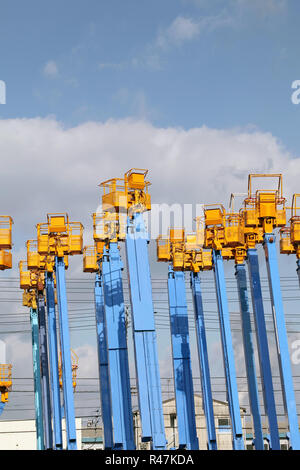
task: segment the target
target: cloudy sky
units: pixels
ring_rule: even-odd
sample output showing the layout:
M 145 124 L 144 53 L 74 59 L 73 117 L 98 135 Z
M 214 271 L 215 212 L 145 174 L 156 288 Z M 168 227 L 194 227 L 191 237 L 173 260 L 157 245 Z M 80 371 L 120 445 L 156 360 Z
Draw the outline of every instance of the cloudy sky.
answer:
M 67 211 L 73 220 L 81 220 L 85 226 L 85 242 L 91 243 L 91 214 L 98 206 L 100 194 L 97 184 L 108 178 L 121 176 L 131 167 L 149 168 L 152 202 L 188 204 L 222 202 L 227 206 L 231 192 L 245 192 L 247 185 L 247 175 L 251 172 L 283 172 L 284 190 L 289 199 L 294 192 L 299 192 L 300 148 L 299 132 L 300 112 L 297 89 L 300 72 L 298 57 L 300 3 L 295 0 L 151 0 L 112 0 L 108 2 L 73 0 L 42 2 L 35 0 L 20 1 L 12 0 L 1 5 L 0 32 L 0 79 L 6 86 L 6 104 L 0 104 L 1 212 L 14 217 L 14 266 L 24 254 L 24 242 L 35 235 L 35 224 L 44 219 L 47 212 Z M 31 374 L 30 335 L 2 335 L 7 342 L 9 359 L 15 364 L 16 375 L 27 377 Z M 81 377 L 96 377 L 95 346 L 93 326 L 83 334 L 74 329 L 71 333 L 73 347 L 81 354 Z M 25 314 L 15 318 L 28 328 L 28 319 L 19 302 L 16 279 L 12 291 L 1 295 L 18 301 L 2 304 L 4 312 Z M 294 258 L 280 263 L 282 277 L 294 276 Z M 81 278 L 81 260 L 73 260 L 67 276 Z M 168 350 L 160 346 L 162 374 L 168 371 Z M 219 351 L 219 338 L 213 333 L 209 344 L 213 351 Z M 167 266 L 158 268 L 152 261 L 153 276 L 165 275 Z M 288 314 L 297 314 L 297 302 L 286 302 Z M 17 277 L 17 271 L 2 274 L 4 283 L 7 276 Z M 90 303 L 89 320 L 91 325 L 93 313 Z M 293 281 L 294 295 L 297 296 L 297 283 Z M 217 376 L 223 369 L 219 365 L 214 372 Z M 231 265 L 226 273 L 234 278 Z M 240 341 L 236 341 L 236 348 L 238 357 Z M 162 341 L 165 333 L 157 332 Z

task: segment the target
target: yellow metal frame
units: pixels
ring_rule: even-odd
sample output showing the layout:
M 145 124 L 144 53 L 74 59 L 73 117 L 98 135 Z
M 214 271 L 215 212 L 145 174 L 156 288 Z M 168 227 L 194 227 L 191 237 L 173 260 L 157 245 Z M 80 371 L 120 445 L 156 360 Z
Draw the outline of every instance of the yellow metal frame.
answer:
M 227 212 L 222 204 L 210 204 L 204 206 L 205 233 L 204 240 L 204 248 L 209 249 L 213 249 L 221 251 L 223 258 L 227 260 L 234 259 L 237 264 L 242 263 L 246 256 L 246 241 L 245 228 L 243 216 L 243 212 L 233 212 L 233 206 L 234 196 L 232 193 L 230 202 L 231 210 Z
M 193 252 L 201 249 L 203 245 L 203 244 L 199 243 L 199 237 L 197 233 L 196 231 L 196 233 L 188 234 L 186 235 L 185 240 L 185 248 L 187 252 Z
M 164 237 L 161 235 L 158 236 L 156 240 L 157 248 L 157 261 L 162 262 L 167 262 L 171 260 L 170 246 L 170 242 L 168 237 Z
M 29 240 L 26 242 L 27 256 L 27 265 L 29 270 L 34 269 L 39 269 L 42 267 L 43 263 L 43 259 L 39 253 L 38 250 L 38 241 L 36 240 Z
M 99 267 L 97 261 L 97 249 L 95 245 L 90 245 L 92 246 L 85 246 L 83 250 L 83 271 L 86 272 L 97 272 L 99 271 Z
M 173 227 L 168 229 L 168 237 L 170 241 L 171 244 L 183 244 L 185 241 L 185 229 L 183 228 L 177 228 Z
M 201 250 L 202 259 L 201 262 L 201 271 L 205 271 L 212 270 L 213 266 L 212 257 L 212 251 L 210 250 Z
M 143 190 L 151 184 L 145 180 L 146 177 L 148 173 L 148 170 L 146 169 L 132 168 L 125 173 L 124 178 L 126 192 L 128 192 L 128 190 Z
M 245 200 L 245 196 L 247 196 L 247 193 L 231 193 L 229 204 L 229 212 L 234 213 L 235 213 L 235 199 L 238 197 L 243 197 Z
M 225 218 L 226 212 L 224 206 L 221 204 L 207 204 L 205 205 L 204 206 L 204 218 L 205 228 L 213 226 L 218 226 L 225 227 Z
M 299 210 L 300 208 L 298 205 L 297 207 L 297 199 L 298 197 L 299 199 L 300 195 L 299 193 L 294 193 L 296 194 L 293 194 L 291 210 L 291 219 L 292 221 L 293 217 L 298 217 L 297 214 L 297 210 Z
M 124 177 L 125 183 L 125 187 L 127 195 L 127 208 L 130 215 L 135 212 L 143 212 L 151 210 L 151 197 L 149 193 L 150 182 L 145 180 L 148 170 L 134 168 L 125 173 Z
M 292 254 L 296 253 L 298 259 L 300 259 L 300 215 L 297 215 L 297 212 L 300 208 L 297 204 L 297 200 L 300 196 L 300 193 L 294 193 L 292 200 L 292 204 L 290 208 L 291 212 L 291 216 L 289 220 L 291 226 L 287 227 L 283 227 L 280 231 L 280 249 L 281 253 L 286 254 Z
M 148 172 L 146 169 L 132 168 L 125 173 L 123 178 L 112 178 L 99 184 L 103 191 L 102 198 L 102 208 L 103 212 L 123 213 L 122 212 L 128 213 L 130 217 L 133 212 L 144 212 L 151 209 L 151 198 L 148 189 L 151 183 L 145 180 Z
M 83 226 L 81 222 L 69 222 L 68 228 L 69 240 L 69 249 L 68 253 L 69 255 L 73 255 L 82 254 L 83 252 Z
M 28 288 L 30 289 L 24 290 L 23 295 L 23 306 L 24 306 L 35 309 L 37 308 L 36 294 L 36 290 L 32 288 Z
M 65 261 L 67 261 L 66 256 L 71 255 L 82 254 L 83 250 L 83 225 L 79 222 L 69 221 L 69 217 L 67 213 L 47 213 L 47 222 L 37 224 L 37 249 L 39 254 L 47 257 L 46 261 L 48 269 L 49 266 L 49 255 L 54 256 L 65 257 Z
M 248 179 L 248 197 L 249 199 L 253 199 L 254 195 L 254 193 L 252 193 L 252 183 L 253 179 L 258 178 L 278 178 L 278 182 L 277 189 L 271 190 L 263 190 L 263 192 L 267 192 L 271 191 L 276 193 L 278 198 L 283 198 L 282 174 L 249 174 Z M 261 191 L 256 189 L 255 194 L 255 198 L 256 196 L 258 191 Z
M 8 402 L 8 392 L 11 391 L 12 385 L 12 365 L 10 364 L 0 364 L 0 386 L 1 398 L 1 402 L 4 403 Z
M 285 199 L 283 196 L 282 174 L 250 174 L 248 178 L 248 195 L 244 202 L 246 212 L 245 217 L 245 226 L 256 226 L 258 221 L 258 226 L 263 228 L 264 233 L 271 233 L 275 227 L 284 227 L 286 223 L 286 216 Z M 268 178 L 278 179 L 278 183 L 274 189 L 256 189 L 255 194 L 253 191 L 253 178 L 269 179 Z
M 289 227 L 284 227 L 280 229 L 280 252 L 283 254 L 292 254 L 296 253 L 296 250 L 294 246 L 291 242 L 291 228 Z
M 47 215 L 48 233 L 49 235 L 58 233 L 67 232 L 68 227 L 69 223 L 69 218 L 67 213 L 48 213 Z
M 225 227 L 225 244 L 226 246 L 234 248 L 242 246 L 245 244 L 245 239 L 243 227 L 243 221 L 240 213 L 235 213 L 231 212 L 231 213 L 226 214 L 225 219 L 226 226 Z
M 22 260 L 20 261 L 18 267 L 19 265 L 20 283 L 20 288 L 23 289 L 29 289 L 31 286 L 31 272 L 28 268 L 27 270 L 27 261 L 23 260 Z
M 11 249 L 12 247 L 12 228 L 13 220 L 11 216 L 5 215 L 0 215 L 0 249 Z
M 201 217 L 200 216 L 195 218 L 196 224 L 196 236 L 197 244 L 198 244 L 200 248 L 202 248 L 204 244 L 205 234 L 205 221 L 204 217 L 205 216 Z
M 48 223 L 40 223 L 36 225 L 37 229 L 37 235 L 38 247 L 38 251 L 40 255 L 48 255 L 49 251 L 49 244 L 48 227 Z
M 157 246 L 157 261 L 162 262 L 172 262 L 174 271 L 190 271 L 197 272 L 212 269 L 212 255 L 211 250 L 204 251 L 201 244 L 198 243 L 198 238 L 197 233 L 185 234 L 185 229 L 181 228 L 169 228 L 168 232 L 168 236 L 159 235 L 156 240 Z
M 225 234 L 226 218 L 225 220 L 226 212 L 224 206 L 221 204 L 209 204 L 204 206 L 204 221 L 205 227 L 204 238 L 204 242 L 203 247 L 207 249 L 212 249 L 221 250 L 225 242 Z
M 93 213 L 93 237 L 95 242 L 103 242 L 106 244 L 110 242 L 124 241 L 126 236 L 126 231 L 127 219 L 125 214 L 117 212 L 109 212 L 107 211 L 103 213 Z
M 103 211 L 116 212 L 122 211 L 126 212 L 128 206 L 127 197 L 127 193 L 125 185 L 124 179 L 120 178 L 113 178 L 103 182 L 98 185 L 103 189 L 102 198 L 102 207 Z
M 1 249 L 0 252 L 0 270 L 12 269 L 12 253 L 9 251 Z

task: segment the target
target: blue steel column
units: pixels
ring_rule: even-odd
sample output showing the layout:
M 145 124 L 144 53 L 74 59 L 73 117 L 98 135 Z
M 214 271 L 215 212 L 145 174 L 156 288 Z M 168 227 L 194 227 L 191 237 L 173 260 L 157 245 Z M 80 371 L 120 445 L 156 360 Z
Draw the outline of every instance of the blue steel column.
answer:
M 53 443 L 51 413 L 50 386 L 49 378 L 48 355 L 48 350 L 46 328 L 45 305 L 45 301 L 43 292 L 39 292 L 37 297 L 38 309 L 39 331 L 40 358 L 41 366 L 41 377 L 43 404 L 43 412 L 44 434 L 44 439 L 45 449 L 52 449 Z
M 289 425 L 289 436 L 291 448 L 295 450 L 300 450 L 300 438 L 298 420 L 294 390 L 292 372 L 290 360 L 287 334 L 283 307 L 277 258 L 275 238 L 274 234 L 264 234 L 264 246 L 265 250 L 268 273 L 273 315 L 274 326 L 276 334 L 276 340 L 278 355 L 283 395 L 285 410 L 287 414 Z
M 226 288 L 223 261 L 221 251 L 217 250 L 213 250 L 213 257 L 215 280 L 218 305 L 223 355 L 226 382 L 227 394 L 232 427 L 233 447 L 234 450 L 244 450 L 244 445 L 242 427 L 241 417 L 240 413 L 239 400 L 233 349 L 229 315 Z
M 148 235 L 145 228 L 142 213 L 136 213 L 128 223 L 126 239 L 126 250 L 130 292 L 136 367 L 140 413 L 142 426 L 142 441 L 152 441 L 153 450 L 166 449 L 166 440 L 164 426 L 162 399 L 157 348 L 157 344 L 152 297 L 152 291 L 148 252 Z
M 44 439 L 43 416 L 42 391 L 41 384 L 40 362 L 39 347 L 38 317 L 36 309 L 30 308 L 30 315 L 32 334 L 32 347 L 33 367 L 34 383 L 35 405 L 35 418 L 36 424 L 37 446 L 37 450 L 44 450 Z
M 109 250 L 104 249 L 102 266 L 103 286 L 105 309 L 105 317 L 108 349 L 112 412 L 113 418 L 114 444 L 116 449 L 131 450 L 135 448 L 134 439 L 133 423 L 128 356 L 125 317 L 124 303 L 122 281 L 122 264 L 117 243 L 110 243 Z
M 265 320 L 261 286 L 259 268 L 257 248 L 252 248 L 247 250 L 247 255 L 249 278 L 250 282 L 256 335 L 262 388 L 265 411 L 268 417 L 270 438 L 270 448 L 273 450 L 280 450 L 280 443 L 274 392 L 272 378 L 272 374 L 269 351 L 267 333 Z
M 64 258 L 55 256 L 57 291 L 59 316 L 60 330 L 60 337 L 62 360 L 63 398 L 64 396 L 64 409 L 66 421 L 67 445 L 68 450 L 77 450 L 75 417 L 72 374 L 72 368 L 69 331 L 68 318 L 68 313 L 66 289 L 65 274 L 65 267 Z
M 47 307 L 48 329 L 49 355 L 49 360 L 51 380 L 52 413 L 53 415 L 53 424 L 54 446 L 55 450 L 61 450 L 63 445 L 62 436 L 61 411 L 60 392 L 59 378 L 58 359 L 57 336 L 56 316 L 55 307 L 55 299 L 53 273 L 48 271 L 46 274 L 46 291 Z
M 203 308 L 200 278 L 200 274 L 191 272 L 190 277 L 193 300 L 196 331 L 198 353 L 200 369 L 201 379 L 202 399 L 204 412 L 206 420 L 208 444 L 208 450 L 217 450 L 216 431 L 215 427 L 213 403 L 208 355 Z
M 243 337 L 244 353 L 247 377 L 249 399 L 254 428 L 254 443 L 256 450 L 264 450 L 264 442 L 262 425 L 260 409 L 258 389 L 256 374 L 255 360 L 251 324 L 248 297 L 245 264 L 235 264 L 235 277 L 236 275 L 241 314 L 242 332 Z
M 1 416 L 4 410 L 6 403 L 7 402 L 0 402 L 0 416 Z
M 102 418 L 104 433 L 104 445 L 105 449 L 112 449 L 114 445 L 113 440 L 112 413 L 111 394 L 110 390 L 109 371 L 107 341 L 105 322 L 104 302 L 101 275 L 96 273 L 95 284 L 95 288 L 94 292 L 95 296 L 95 310 L 96 316 L 97 338 L 98 361 L 99 371 L 100 393 L 101 400 Z
M 185 277 L 184 272 L 174 271 L 171 265 L 169 266 L 168 283 L 168 290 L 172 348 L 174 379 L 176 404 L 179 442 L 179 448 L 185 448 L 189 450 L 199 450 L 199 444 L 197 436 L 196 426 L 194 396 L 192 373 L 190 352 L 189 339 L 189 331 L 187 305 L 185 287 Z

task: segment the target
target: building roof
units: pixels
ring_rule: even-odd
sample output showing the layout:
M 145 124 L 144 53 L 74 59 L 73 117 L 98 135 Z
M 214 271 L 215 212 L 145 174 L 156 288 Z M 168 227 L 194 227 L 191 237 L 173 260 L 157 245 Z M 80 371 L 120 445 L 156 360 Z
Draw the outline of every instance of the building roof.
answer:
M 230 406 L 229 405 L 227 401 L 224 401 L 213 399 L 213 402 L 216 403 L 221 404 L 226 406 Z M 163 401 L 163 405 L 173 401 L 175 401 L 175 397 L 173 397 L 168 399 L 167 399 Z M 194 393 L 194 397 L 201 398 L 202 400 L 202 395 Z M 246 413 L 246 408 L 242 407 L 240 407 L 240 411 L 241 409 L 243 413 Z M 137 407 L 134 411 L 134 413 L 138 413 L 139 411 L 139 409 Z
M 227 401 L 224 401 L 213 399 L 213 402 L 216 403 L 224 405 L 229 406 Z M 172 401 L 176 400 L 175 399 L 175 397 L 168 399 L 163 401 L 163 404 Z M 202 399 L 202 395 L 198 394 L 195 393 L 194 396 Z M 242 412 L 246 412 L 246 408 L 242 407 L 239 408 L 242 410 L 244 411 Z

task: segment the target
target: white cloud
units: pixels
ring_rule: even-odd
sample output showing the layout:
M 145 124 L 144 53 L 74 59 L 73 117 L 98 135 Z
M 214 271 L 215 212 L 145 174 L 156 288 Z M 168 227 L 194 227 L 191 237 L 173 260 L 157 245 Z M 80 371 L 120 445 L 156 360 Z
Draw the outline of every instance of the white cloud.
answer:
M 271 134 L 251 130 L 217 130 L 204 127 L 185 130 L 178 128 L 158 128 L 143 120 L 111 120 L 104 122 L 89 122 L 67 129 L 53 119 L 13 119 L 0 121 L 0 152 L 2 160 L 2 212 L 10 214 L 14 217 L 14 240 L 18 248 L 35 233 L 35 224 L 45 219 L 46 213 L 56 211 L 68 211 L 72 219 L 81 220 L 90 227 L 90 215 L 96 208 L 100 200 L 99 182 L 108 178 L 121 176 L 130 167 L 150 168 L 149 177 L 152 183 L 151 190 L 153 201 L 170 203 L 177 202 L 194 203 L 227 202 L 231 192 L 244 192 L 247 186 L 247 176 L 249 172 L 284 172 L 284 188 L 287 193 L 299 192 L 299 182 L 300 158 L 293 158 Z
M 58 69 L 58 67 L 55 61 L 51 60 L 45 64 L 45 65 L 43 69 L 43 73 L 46 77 L 51 78 L 57 78 L 59 74 Z
M 162 47 L 164 47 L 168 44 L 172 43 L 179 44 L 185 41 L 192 39 L 199 34 L 200 25 L 192 19 L 178 16 L 164 32 L 161 32 L 157 39 L 157 44 Z
M 159 33 L 156 40 L 156 46 L 165 49 L 172 45 L 177 46 L 183 44 L 184 42 L 193 40 L 203 32 L 208 31 L 212 31 L 220 27 L 228 26 L 232 20 L 227 16 L 222 13 L 215 16 L 204 16 L 196 20 L 192 18 L 180 16 L 176 17 L 170 25 L 164 30 Z
M 131 59 L 131 65 L 135 67 L 144 67 L 159 70 L 163 68 L 161 53 L 168 51 L 172 48 L 181 46 L 186 43 L 196 40 L 204 34 L 209 34 L 225 28 L 230 28 L 240 35 L 240 30 L 245 30 L 245 28 L 252 28 L 254 23 L 262 22 L 263 29 L 268 26 L 267 21 L 269 16 L 280 17 L 287 9 L 287 0 L 230 0 L 225 2 L 224 0 L 185 0 L 185 3 L 192 3 L 200 8 L 202 15 L 189 16 L 179 15 L 167 26 L 160 29 L 153 41 L 144 48 L 144 53 L 139 57 L 135 57 Z

